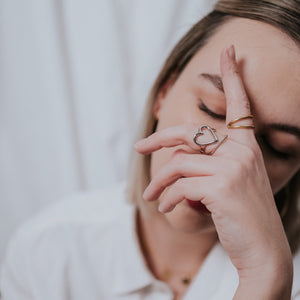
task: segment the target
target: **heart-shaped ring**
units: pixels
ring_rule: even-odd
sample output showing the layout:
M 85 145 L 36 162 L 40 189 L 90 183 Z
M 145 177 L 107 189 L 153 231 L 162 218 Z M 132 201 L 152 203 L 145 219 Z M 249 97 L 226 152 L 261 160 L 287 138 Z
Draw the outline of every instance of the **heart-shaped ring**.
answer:
M 197 145 L 201 146 L 205 146 L 213 144 L 218 142 L 218 139 L 215 133 L 215 129 L 214 129 L 207 125 L 201 125 L 194 137 L 194 141 Z M 198 138 L 205 135 L 205 130 L 203 133 L 203 128 L 207 129 L 208 134 L 212 135 L 211 136 L 211 140 L 207 141 L 209 142 L 204 142 L 200 143 L 198 142 Z
M 200 126 L 197 133 L 195 134 L 193 139 L 196 145 L 200 146 L 200 153 L 208 155 L 211 155 L 215 153 L 215 152 L 219 147 L 228 137 L 228 135 L 224 136 L 220 141 L 216 134 L 216 130 L 207 125 L 204 125 Z M 209 135 L 209 136 L 207 140 L 200 143 L 197 139 L 201 136 L 202 137 L 207 134 Z M 206 152 L 206 149 L 208 145 L 212 145 L 213 144 L 217 144 L 210 152 Z

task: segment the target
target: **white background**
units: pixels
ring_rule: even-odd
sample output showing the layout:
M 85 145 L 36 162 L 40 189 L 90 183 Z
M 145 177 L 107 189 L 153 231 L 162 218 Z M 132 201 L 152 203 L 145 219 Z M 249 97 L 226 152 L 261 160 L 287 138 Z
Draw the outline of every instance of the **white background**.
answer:
M 206 0 L 27 0 L 0 0 L 0 263 L 3 258 L 4 250 L 8 240 L 19 225 L 50 203 L 58 200 L 61 196 L 78 190 L 97 189 L 124 179 L 134 136 L 148 92 L 162 63 L 176 41 L 199 19 L 211 9 L 215 1 Z

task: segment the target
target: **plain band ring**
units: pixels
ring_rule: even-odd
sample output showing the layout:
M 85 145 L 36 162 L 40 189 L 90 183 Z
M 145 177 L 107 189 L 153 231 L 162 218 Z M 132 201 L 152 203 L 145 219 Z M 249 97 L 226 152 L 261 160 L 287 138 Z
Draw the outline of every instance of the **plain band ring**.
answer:
M 237 129 L 241 128 L 248 129 L 253 129 L 256 127 L 253 125 L 233 125 L 242 120 L 248 119 L 252 119 L 255 117 L 252 115 L 247 115 L 242 117 L 241 117 L 233 120 L 228 123 L 227 126 L 228 129 Z

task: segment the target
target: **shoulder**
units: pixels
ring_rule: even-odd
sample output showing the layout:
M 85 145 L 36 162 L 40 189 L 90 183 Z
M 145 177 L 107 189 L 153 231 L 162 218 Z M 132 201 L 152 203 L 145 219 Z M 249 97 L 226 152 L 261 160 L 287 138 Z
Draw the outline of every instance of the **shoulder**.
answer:
M 43 210 L 34 217 L 22 225 L 14 236 L 23 236 L 38 235 L 46 231 L 52 231 L 56 228 L 85 226 L 87 224 L 97 224 L 98 226 L 105 225 L 116 218 L 121 211 L 129 206 L 125 198 L 125 184 L 121 183 L 99 190 L 77 192 L 63 197 L 50 206 Z
M 125 196 L 125 183 L 119 183 L 100 190 L 84 191 L 73 193 L 60 199 L 50 206 L 45 209 L 21 227 L 22 231 L 47 228 L 61 224 L 74 224 L 93 223 L 95 222 L 100 223 L 104 223 L 115 217 L 122 209 L 122 208 L 127 206 Z
M 120 183 L 101 190 L 77 192 L 59 199 L 56 203 L 48 207 L 31 219 L 22 225 L 17 231 L 11 240 L 10 244 L 10 248 L 16 243 L 24 243 L 29 242 L 34 243 L 34 241 L 39 242 L 50 236 L 52 238 L 61 236 L 67 239 L 65 235 L 67 232 L 76 231 L 89 227 L 97 227 L 98 231 L 112 225 L 119 216 L 132 207 L 126 202 L 125 191 L 125 184 Z
M 65 280 L 66 269 L 74 268 L 84 261 L 84 264 L 80 265 L 80 269 L 83 273 L 86 268 L 93 268 L 93 258 L 98 257 L 107 257 L 107 251 L 111 251 L 114 244 L 114 239 L 118 233 L 117 229 L 123 219 L 130 218 L 133 207 L 125 201 L 125 185 L 121 184 L 98 191 L 78 193 L 65 197 L 20 227 L 10 242 L 7 251 L 6 257 L 1 270 L 1 288 L 8 290 L 14 289 L 7 286 L 12 285 L 17 286 L 24 285 L 28 290 L 32 282 L 37 282 L 47 281 L 52 286 L 43 286 L 44 290 L 50 291 L 55 286 L 54 279 L 60 287 Z M 45 280 L 50 273 L 53 280 Z

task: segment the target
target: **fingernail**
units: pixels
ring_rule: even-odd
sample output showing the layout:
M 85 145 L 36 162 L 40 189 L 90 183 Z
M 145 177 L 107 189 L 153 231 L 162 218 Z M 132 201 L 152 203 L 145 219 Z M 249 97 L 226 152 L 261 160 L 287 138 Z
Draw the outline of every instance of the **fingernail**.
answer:
M 159 205 L 158 210 L 160 211 L 158 212 L 164 213 L 164 211 L 162 203 L 160 204 Z
M 227 50 L 228 55 L 231 59 L 235 61 L 235 49 L 233 45 L 232 45 L 228 47 Z
M 171 212 L 174 208 L 174 206 L 169 207 L 167 208 L 168 207 L 163 207 L 163 204 L 161 203 L 158 208 L 158 210 L 162 213 L 167 213 Z
M 148 201 L 147 200 L 147 188 L 146 188 L 142 196 L 144 200 Z
M 134 147 L 137 148 L 143 145 L 144 141 L 144 139 L 140 140 L 139 141 L 135 143 Z

